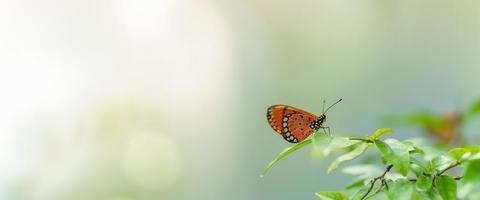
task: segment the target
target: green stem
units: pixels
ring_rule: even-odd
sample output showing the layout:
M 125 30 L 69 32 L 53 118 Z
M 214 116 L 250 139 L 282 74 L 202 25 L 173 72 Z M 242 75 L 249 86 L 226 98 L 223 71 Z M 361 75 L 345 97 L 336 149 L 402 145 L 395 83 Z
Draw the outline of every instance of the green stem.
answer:
M 366 138 L 364 138 L 350 137 L 349 140 L 357 140 L 362 141 L 368 143 L 372 143 L 374 142 L 370 139 Z

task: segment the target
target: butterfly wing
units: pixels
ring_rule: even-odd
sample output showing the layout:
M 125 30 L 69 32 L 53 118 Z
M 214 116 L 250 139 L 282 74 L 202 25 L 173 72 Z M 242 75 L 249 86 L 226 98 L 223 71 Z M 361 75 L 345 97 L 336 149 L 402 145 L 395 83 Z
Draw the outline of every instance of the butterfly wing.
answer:
M 274 105 L 269 107 L 267 111 L 267 118 L 270 125 L 275 131 L 281 135 L 287 141 L 293 143 L 297 143 L 303 140 L 313 133 L 314 130 L 312 125 L 315 121 L 319 120 L 319 117 L 313 114 L 297 108 L 285 105 Z

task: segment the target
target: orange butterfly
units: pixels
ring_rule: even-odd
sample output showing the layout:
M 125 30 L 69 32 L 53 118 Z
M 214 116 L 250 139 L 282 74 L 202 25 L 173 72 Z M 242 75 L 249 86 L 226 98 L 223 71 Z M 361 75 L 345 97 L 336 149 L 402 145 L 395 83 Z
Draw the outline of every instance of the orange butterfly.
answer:
M 314 132 L 321 128 L 326 129 L 330 132 L 330 128 L 322 125 L 326 121 L 326 116 L 325 114 L 329 109 L 342 100 L 340 99 L 325 110 L 321 113 L 320 117 L 308 112 L 291 106 L 285 105 L 276 105 L 270 106 L 267 110 L 267 118 L 270 125 L 276 132 L 283 136 L 285 140 L 291 143 L 297 143 L 302 141 L 312 134 Z

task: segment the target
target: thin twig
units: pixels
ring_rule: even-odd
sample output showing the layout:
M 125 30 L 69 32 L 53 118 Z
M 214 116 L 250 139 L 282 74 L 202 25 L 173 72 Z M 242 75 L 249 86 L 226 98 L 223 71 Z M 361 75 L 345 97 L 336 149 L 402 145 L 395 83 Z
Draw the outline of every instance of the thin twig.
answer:
M 454 177 L 454 180 L 458 180 L 457 181 L 462 179 L 464 177 L 462 176 L 458 176 Z M 416 180 L 418 179 L 409 179 L 409 181 L 414 182 L 418 181 Z
M 372 195 L 372 196 L 378 194 L 383 188 L 386 184 L 386 183 L 385 179 L 382 179 L 381 181 L 381 185 L 380 186 Z
M 455 164 L 450 166 L 439 172 L 436 176 L 440 176 L 441 175 L 447 171 L 461 164 L 461 162 L 456 162 Z
M 379 180 L 381 180 L 381 185 L 379 189 L 377 189 L 377 191 L 373 194 L 379 193 L 382 188 L 386 185 L 385 176 L 391 169 L 394 166 L 391 164 L 387 166 L 385 170 L 380 176 L 376 177 L 370 181 L 370 185 L 371 184 L 368 191 L 362 196 L 361 200 L 364 200 L 372 190 L 376 181 Z
M 457 162 L 454 164 L 449 166 L 438 173 L 434 175 L 433 179 L 432 180 L 432 185 L 435 185 L 435 181 L 437 177 L 441 176 L 443 174 L 447 171 L 461 164 L 461 162 Z M 453 179 L 458 180 L 459 180 L 463 177 L 456 177 Z

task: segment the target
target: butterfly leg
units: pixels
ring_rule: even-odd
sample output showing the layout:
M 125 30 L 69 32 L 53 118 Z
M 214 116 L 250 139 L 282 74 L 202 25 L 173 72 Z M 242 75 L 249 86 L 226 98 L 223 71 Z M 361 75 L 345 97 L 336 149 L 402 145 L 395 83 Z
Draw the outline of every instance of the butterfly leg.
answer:
M 329 136 L 332 136 L 330 131 L 330 127 L 321 127 L 324 131 L 325 134 Z M 324 130 L 328 130 L 328 134 L 327 131 Z
M 328 135 L 328 133 L 326 132 L 324 127 L 322 127 L 322 129 L 325 135 Z

